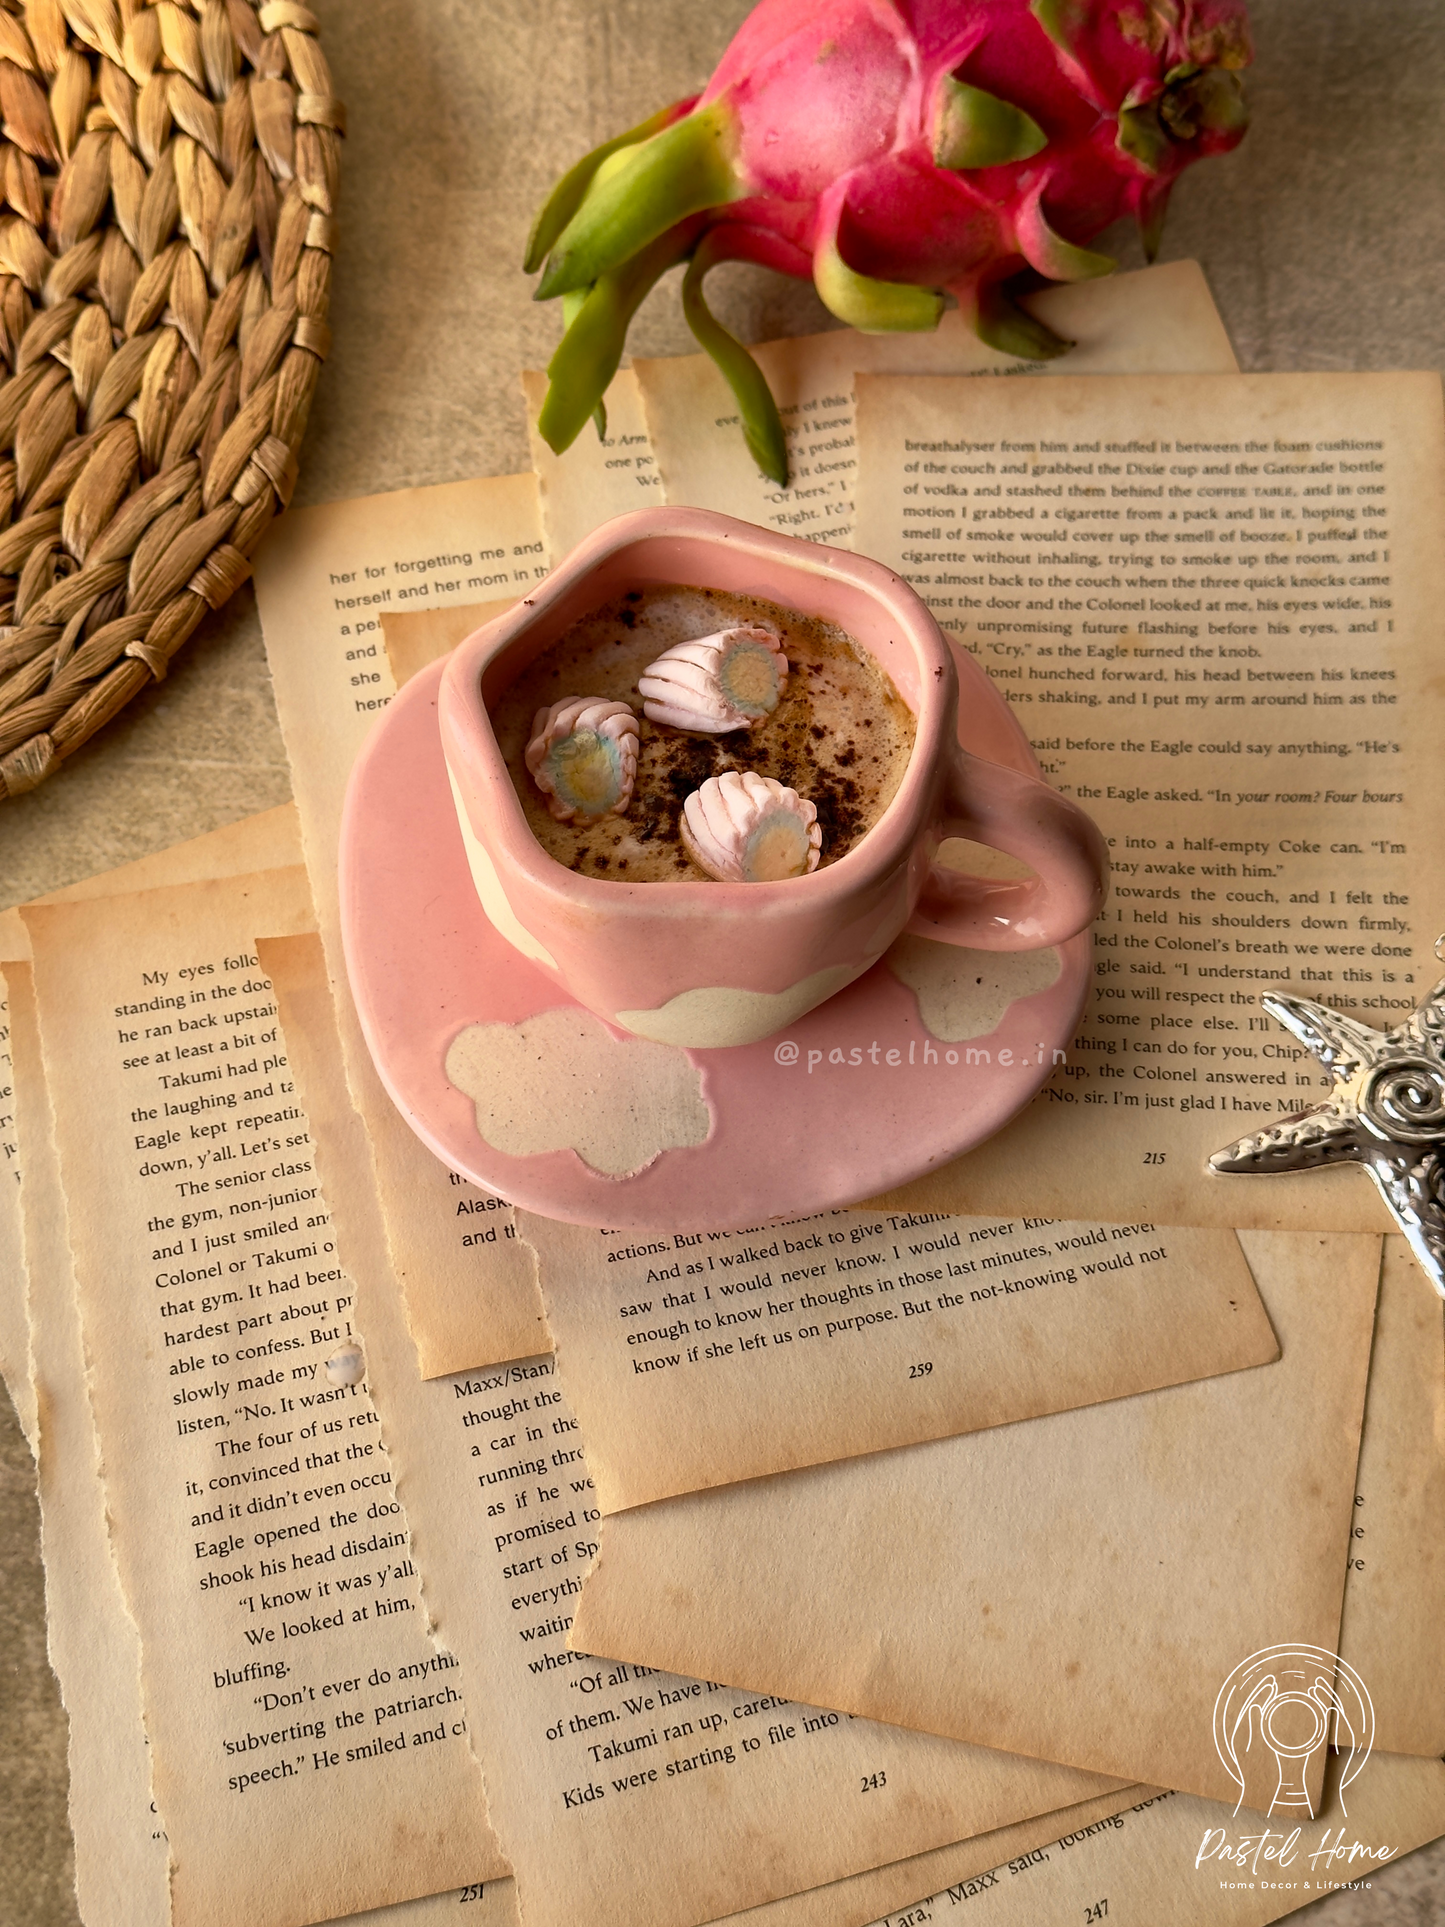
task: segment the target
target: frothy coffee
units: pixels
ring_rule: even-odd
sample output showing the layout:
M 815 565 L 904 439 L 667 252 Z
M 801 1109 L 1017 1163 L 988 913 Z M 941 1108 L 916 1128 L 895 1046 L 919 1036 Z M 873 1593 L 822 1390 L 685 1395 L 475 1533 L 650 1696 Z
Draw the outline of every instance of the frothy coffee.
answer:
M 530 828 L 548 854 L 578 874 L 622 882 L 705 880 L 684 849 L 678 825 L 685 799 L 710 778 L 734 769 L 772 778 L 814 803 L 822 831 L 821 866 L 833 863 L 853 849 L 877 822 L 899 788 L 912 751 L 916 720 L 874 657 L 835 625 L 755 597 L 677 585 L 627 593 L 579 620 L 504 691 L 491 710 L 493 728 Z M 693 734 L 645 719 L 638 680 L 666 648 L 729 628 L 760 621 L 778 631 L 790 670 L 776 709 L 752 727 L 713 737 Z M 640 742 L 632 800 L 625 814 L 556 821 L 527 770 L 524 754 L 537 713 L 564 698 L 585 695 L 627 702 L 639 718 Z

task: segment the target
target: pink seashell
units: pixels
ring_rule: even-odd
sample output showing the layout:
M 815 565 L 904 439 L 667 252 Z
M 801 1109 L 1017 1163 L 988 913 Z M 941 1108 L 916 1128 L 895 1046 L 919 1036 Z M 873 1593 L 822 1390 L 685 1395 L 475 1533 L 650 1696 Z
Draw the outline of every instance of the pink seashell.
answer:
M 777 781 L 751 772 L 730 771 L 712 778 L 686 798 L 680 822 L 681 838 L 690 858 L 711 877 L 720 881 L 775 881 L 811 873 L 819 865 L 822 835 L 814 804 Z
M 753 726 L 775 710 L 789 673 L 779 634 L 762 623 L 751 623 L 674 645 L 650 665 L 639 680 L 645 716 L 652 722 L 694 732 L 718 734 Z
M 631 800 L 638 758 L 639 726 L 633 710 L 625 703 L 597 697 L 568 697 L 537 713 L 524 755 L 525 762 L 553 817 L 560 821 L 591 820 L 609 813 L 624 814 Z

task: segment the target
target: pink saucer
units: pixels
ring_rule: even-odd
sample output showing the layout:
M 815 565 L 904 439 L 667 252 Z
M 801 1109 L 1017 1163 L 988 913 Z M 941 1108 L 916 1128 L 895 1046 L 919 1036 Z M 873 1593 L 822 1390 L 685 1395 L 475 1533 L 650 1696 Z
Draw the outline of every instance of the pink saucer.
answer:
M 545 1216 L 617 1229 L 733 1229 L 850 1204 L 951 1160 L 993 1134 L 1026 1104 L 1050 1075 L 1053 1051 L 1070 1044 L 1088 989 L 1093 941 L 1087 930 L 1059 947 L 1061 972 L 1049 989 L 1015 1001 L 985 1040 L 994 1062 L 967 1066 L 964 1045 L 944 1043 L 923 1027 L 916 998 L 883 962 L 780 1034 L 756 1045 L 685 1053 L 698 1070 L 714 1123 L 704 1144 L 666 1151 L 632 1176 L 606 1177 L 569 1150 L 518 1157 L 497 1150 L 478 1134 L 473 1102 L 448 1080 L 443 1061 L 457 1033 L 476 1023 L 512 1024 L 575 1002 L 498 934 L 479 904 L 462 844 L 437 730 L 438 662 L 416 675 L 396 696 L 364 748 L 352 781 L 342 830 L 340 879 L 349 976 L 364 1032 L 380 1076 L 408 1123 L 446 1165 L 480 1187 Z M 1036 776 L 1039 768 L 1012 711 L 961 652 L 960 742 L 975 755 Z M 828 1052 L 858 1048 L 863 1062 L 828 1065 Z

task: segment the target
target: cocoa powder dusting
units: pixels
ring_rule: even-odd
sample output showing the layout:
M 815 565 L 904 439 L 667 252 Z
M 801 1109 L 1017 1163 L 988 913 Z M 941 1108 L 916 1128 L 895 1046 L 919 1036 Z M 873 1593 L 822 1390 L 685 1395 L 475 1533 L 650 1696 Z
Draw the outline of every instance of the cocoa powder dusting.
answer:
M 630 592 L 580 620 L 509 687 L 493 706 L 493 726 L 529 824 L 549 854 L 578 873 L 629 882 L 703 878 L 682 849 L 678 826 L 684 800 L 712 776 L 748 769 L 789 786 L 815 805 L 822 834 L 821 864 L 835 862 L 866 835 L 896 793 L 912 749 L 915 719 L 875 660 L 835 626 L 757 598 L 679 587 Z M 753 727 L 719 736 L 693 735 L 645 719 L 637 678 L 671 644 L 757 619 L 772 624 L 781 634 L 790 672 L 777 709 Z M 566 696 L 593 694 L 630 702 L 640 721 L 640 747 L 633 797 L 627 814 L 567 825 L 551 819 L 522 759 L 537 711 Z

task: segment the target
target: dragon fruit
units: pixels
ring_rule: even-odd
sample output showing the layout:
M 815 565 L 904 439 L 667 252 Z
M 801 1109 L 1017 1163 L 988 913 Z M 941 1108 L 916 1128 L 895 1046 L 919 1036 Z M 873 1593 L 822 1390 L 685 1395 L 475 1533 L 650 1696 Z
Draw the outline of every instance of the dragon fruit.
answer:
M 1051 358 L 1071 346 L 1017 304 L 1017 294 L 1045 282 L 1076 281 L 1109 272 L 1116 263 L 1087 245 L 1120 216 L 1136 217 L 1152 260 L 1172 183 L 1191 161 L 1232 148 L 1248 124 L 1240 76 L 1252 53 L 1244 0 L 761 0 L 734 38 L 702 96 L 680 102 L 586 156 L 559 183 L 535 223 L 525 268 L 545 268 L 535 298 L 563 297 L 565 326 L 539 428 L 559 453 L 599 411 L 637 307 L 663 272 L 686 260 L 682 304 L 691 328 L 734 389 L 749 447 L 763 472 L 785 485 L 788 461 L 778 412 L 757 364 L 706 308 L 702 280 L 717 262 L 741 257 L 812 280 L 830 311 L 866 333 L 934 328 L 950 293 L 986 343 L 1027 359 Z

